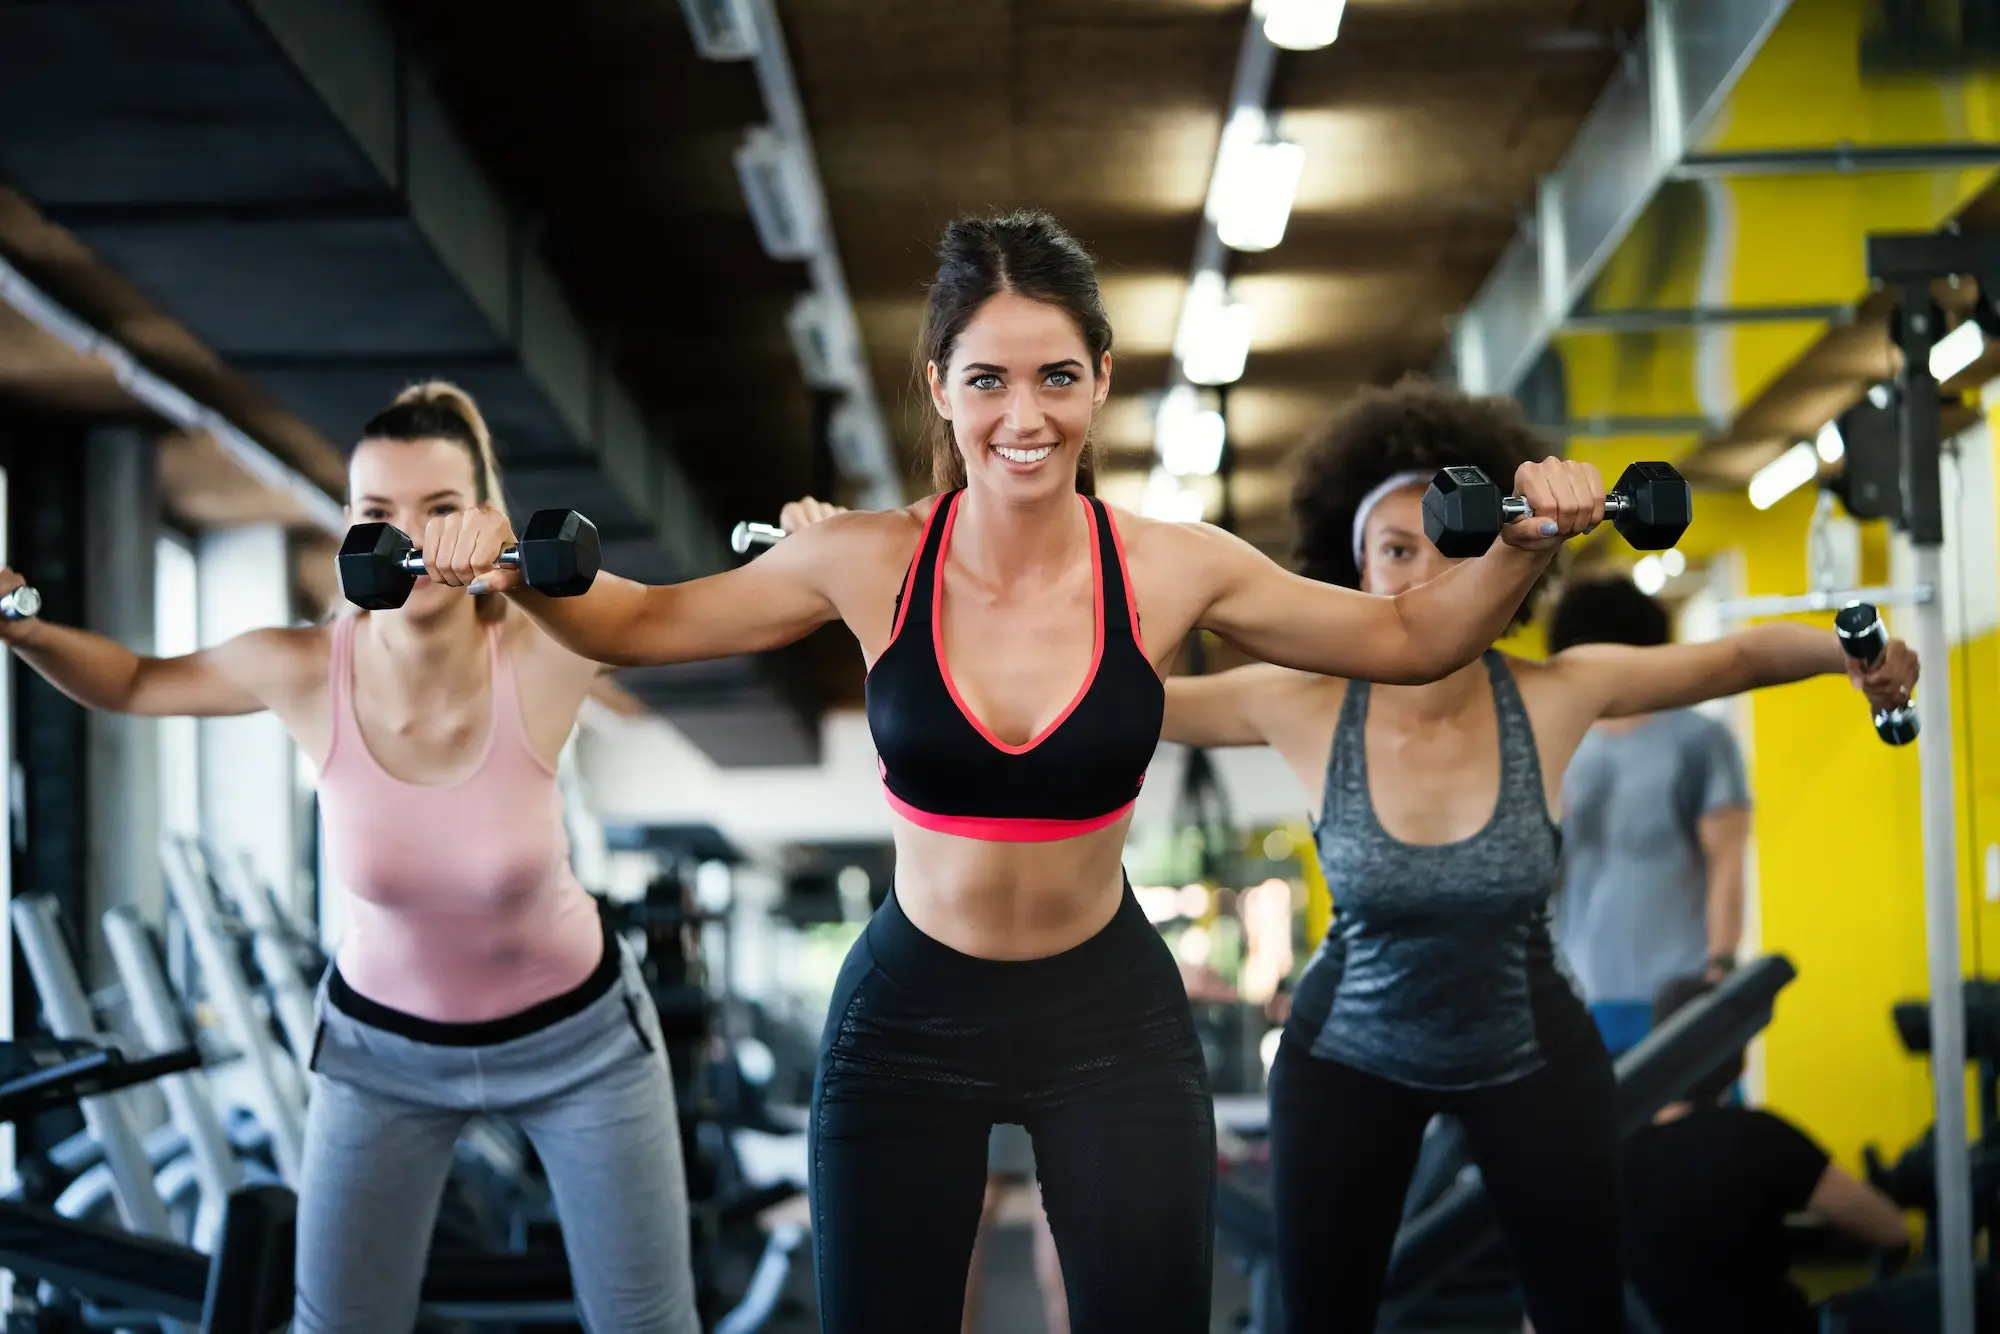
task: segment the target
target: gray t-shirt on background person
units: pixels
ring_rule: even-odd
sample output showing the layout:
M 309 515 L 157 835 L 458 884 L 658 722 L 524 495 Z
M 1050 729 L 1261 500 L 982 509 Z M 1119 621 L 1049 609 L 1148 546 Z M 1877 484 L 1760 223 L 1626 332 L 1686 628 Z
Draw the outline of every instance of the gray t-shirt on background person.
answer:
M 1651 1001 L 1662 983 L 1672 977 L 1700 972 L 1707 962 L 1707 863 L 1699 839 L 1698 822 L 1712 811 L 1749 805 L 1743 760 L 1731 732 L 1722 723 L 1689 709 L 1659 713 L 1633 729 L 1613 733 L 1593 727 L 1578 748 L 1564 777 L 1563 874 L 1554 910 L 1559 946 L 1589 1001 Z

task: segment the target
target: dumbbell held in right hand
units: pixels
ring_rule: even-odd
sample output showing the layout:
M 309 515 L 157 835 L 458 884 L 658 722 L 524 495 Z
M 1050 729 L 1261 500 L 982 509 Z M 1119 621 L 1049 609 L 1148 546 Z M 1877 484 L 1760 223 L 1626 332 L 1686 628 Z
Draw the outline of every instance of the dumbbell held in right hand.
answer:
M 1847 604 L 1835 616 L 1835 631 L 1843 650 L 1851 657 L 1865 664 L 1876 664 L 1888 647 L 1888 636 L 1876 606 L 1858 601 Z M 1911 703 L 1898 708 L 1873 710 L 1872 720 L 1878 735 L 1885 744 L 1897 746 L 1906 745 L 1919 735 L 1920 725 L 1915 704 Z
M 1443 555 L 1454 558 L 1478 556 L 1488 550 L 1506 524 L 1531 516 L 1531 506 L 1523 496 L 1502 496 L 1498 486 L 1474 465 L 1454 465 L 1439 470 L 1422 499 L 1425 533 Z M 1659 461 L 1629 464 L 1605 498 L 1605 514 L 1634 549 L 1659 551 L 1675 545 L 1691 523 L 1691 487 L 1671 465 Z
M 601 567 L 600 535 L 588 519 L 570 510 L 541 510 L 531 515 L 517 542 L 500 553 L 497 564 L 520 571 L 527 586 L 550 597 L 578 596 L 588 591 Z M 389 524 L 376 522 L 351 527 L 336 559 L 343 595 L 352 603 L 369 610 L 394 610 L 404 605 L 426 568 L 423 556 L 408 535 Z

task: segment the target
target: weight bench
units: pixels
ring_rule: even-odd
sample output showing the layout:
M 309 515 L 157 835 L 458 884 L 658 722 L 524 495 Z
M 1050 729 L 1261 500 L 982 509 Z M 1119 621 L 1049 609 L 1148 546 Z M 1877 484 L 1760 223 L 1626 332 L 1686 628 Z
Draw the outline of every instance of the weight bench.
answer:
M 1712 992 L 1682 1009 L 1616 1062 L 1618 1134 L 1624 1140 L 1646 1126 L 1660 1109 L 1680 1099 L 1727 1056 L 1743 1047 L 1772 1021 L 1776 997 L 1798 974 L 1783 955 L 1767 955 L 1741 967 Z M 1503 1243 L 1477 1168 L 1467 1165 L 1440 1195 L 1401 1227 L 1386 1275 L 1378 1323 L 1383 1330 L 1416 1327 L 1426 1305 L 1438 1301 L 1447 1284 Z M 1268 1174 L 1250 1165 L 1225 1169 L 1218 1182 L 1217 1223 L 1223 1239 L 1248 1260 L 1252 1273 L 1252 1334 L 1265 1334 L 1282 1326 L 1274 1275 L 1273 1225 Z M 1653 1334 L 1658 1324 L 1627 1285 L 1627 1320 L 1633 1334 Z

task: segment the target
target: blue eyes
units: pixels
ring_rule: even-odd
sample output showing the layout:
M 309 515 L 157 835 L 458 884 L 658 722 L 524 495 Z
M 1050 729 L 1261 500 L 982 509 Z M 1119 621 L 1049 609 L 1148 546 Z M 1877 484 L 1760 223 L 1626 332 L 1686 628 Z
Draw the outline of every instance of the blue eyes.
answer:
M 1079 382 L 1079 377 L 1073 372 L 1059 371 L 1050 374 L 1045 382 L 1052 388 L 1068 388 Z M 1000 387 L 1000 377 L 990 374 L 981 374 L 968 381 L 968 386 L 981 391 L 991 391 Z

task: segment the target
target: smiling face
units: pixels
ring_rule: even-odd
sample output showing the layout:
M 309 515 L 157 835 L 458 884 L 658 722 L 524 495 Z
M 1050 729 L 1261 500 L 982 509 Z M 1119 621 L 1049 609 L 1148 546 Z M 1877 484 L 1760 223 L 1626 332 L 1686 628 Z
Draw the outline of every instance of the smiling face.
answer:
M 1415 481 L 1384 496 L 1369 513 L 1364 526 L 1361 567 L 1361 591 L 1391 596 L 1436 578 L 1458 562 L 1442 555 L 1424 533 L 1422 500 L 1427 484 Z
M 927 375 L 934 406 L 947 423 L 965 468 L 968 485 L 985 487 L 1010 500 L 1030 501 L 1073 489 L 1094 413 L 1108 396 L 1111 358 L 1106 352 L 1094 366 L 1082 333 L 1063 308 L 1003 291 L 985 301 L 951 347 L 948 365 L 928 362 Z
M 477 503 L 477 475 L 472 454 L 462 443 L 441 439 L 404 441 L 369 439 L 356 448 L 350 461 L 348 522 L 386 522 L 406 533 L 419 548 L 429 519 L 469 508 Z M 414 592 L 404 606 L 403 613 L 422 618 L 449 610 L 466 599 L 464 591 L 419 578 Z

